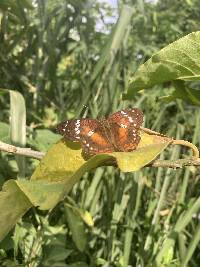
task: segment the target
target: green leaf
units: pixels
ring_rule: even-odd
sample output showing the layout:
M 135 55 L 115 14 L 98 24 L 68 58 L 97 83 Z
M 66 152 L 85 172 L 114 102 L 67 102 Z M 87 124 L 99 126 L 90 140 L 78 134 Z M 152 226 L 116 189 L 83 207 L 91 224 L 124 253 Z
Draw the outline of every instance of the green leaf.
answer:
M 1 211 L 0 222 L 0 239 L 1 241 L 12 228 L 16 223 L 26 212 L 32 205 L 25 195 L 19 188 L 15 182 L 15 180 L 9 180 L 9 181 L 5 183 L 2 190 L 0 194 L 0 207 Z
M 172 43 L 161 50 L 152 56 L 148 61 L 141 65 L 130 80 L 128 93 L 123 97 L 126 99 L 133 97 L 135 91 L 142 90 L 140 89 L 148 88 L 161 83 L 174 80 L 180 80 L 191 81 L 200 80 L 200 64 L 199 66 L 200 56 L 199 52 L 200 46 L 200 30 L 187 35 Z
M 47 210 L 52 208 L 64 197 L 63 188 L 63 183 L 61 182 L 50 182 L 41 180 L 37 181 L 31 180 L 30 181 L 24 180 L 17 180 L 16 183 L 20 189 L 30 201 L 31 202 L 33 206 L 37 207 L 37 206 L 42 210 Z
M 66 204 L 66 206 L 72 209 L 74 213 L 75 213 L 90 227 L 94 226 L 94 222 L 91 215 L 87 210 L 79 208 L 80 207 L 73 206 L 69 204 Z
M 54 207 L 61 199 L 63 195 L 63 183 L 54 182 L 50 183 L 43 181 L 29 181 L 20 179 L 22 180 L 10 180 L 4 184 L 3 189 L 0 194 L 0 207 L 1 211 L 0 222 L 0 240 L 2 240 L 5 236 L 23 215 L 29 209 L 33 206 L 37 207 L 38 206 L 42 209 L 46 210 Z
M 58 264 L 59 261 L 64 261 L 72 252 L 72 250 L 70 250 L 58 245 L 54 246 L 50 246 L 46 247 L 48 248 L 48 255 L 47 264 L 50 264 L 45 266 L 53 266 L 53 263 Z M 56 266 L 55 264 L 54 266 Z
M 25 180 L 9 180 L 4 186 L 8 193 L 0 192 L 0 197 L 3 202 L 0 202 L 0 209 L 2 210 L 2 214 L 0 224 L 5 224 L 4 205 L 5 198 L 8 194 L 10 198 L 5 213 L 8 218 L 7 213 L 12 214 L 12 216 L 9 220 L 10 224 L 7 225 L 5 230 L 2 226 L 1 231 L 0 238 L 4 236 L 4 231 L 7 233 L 9 229 L 13 226 L 26 210 L 32 206 L 36 206 L 43 210 L 49 209 L 53 208 L 56 204 L 64 198 L 76 182 L 82 177 L 84 173 L 101 165 L 117 163 L 120 169 L 125 172 L 135 171 L 141 168 L 153 160 L 171 141 L 171 139 L 159 136 L 146 134 L 141 132 L 141 140 L 138 149 L 132 152 L 116 152 L 108 154 L 99 154 L 94 156 L 87 160 L 84 158 L 80 144 L 62 140 L 59 141 L 51 147 L 38 166 L 29 181 Z M 75 216 L 81 217 L 90 224 L 92 219 L 86 214 L 82 213 Z M 20 209 L 16 208 L 13 202 L 14 202 L 18 205 L 19 202 Z M 83 250 L 83 244 L 78 249 Z M 13 194 L 13 188 L 14 188 L 17 193 Z M 12 205 L 9 204 L 12 200 Z
M 19 92 L 12 90 L 4 89 L 0 89 L 1 92 L 9 93 L 10 97 L 10 133 L 11 143 L 17 146 L 24 147 L 25 147 L 26 143 L 26 108 L 24 98 Z M 21 178 L 25 177 L 25 157 L 16 155 L 15 157 L 18 165 L 19 172 L 18 177 L 22 177 Z
M 56 134 L 51 131 L 47 129 L 45 129 L 35 130 L 34 135 L 35 135 L 33 140 L 29 140 L 29 143 L 37 149 L 37 150 L 42 151 L 47 151 L 50 147 L 50 146 L 56 142 L 60 139 L 60 135 Z
M 22 95 L 18 92 L 13 90 L 9 90 L 10 96 L 10 113 L 11 119 L 10 124 L 11 130 L 10 132 L 11 136 L 11 140 L 13 144 L 21 147 L 25 147 L 26 143 L 26 108 L 24 99 Z M 25 177 L 25 157 L 23 156 L 15 156 L 18 165 L 19 171 L 18 177 L 22 178 Z
M 198 90 L 190 88 L 186 88 L 187 95 L 189 100 L 192 104 L 200 106 L 200 90 Z
M 158 144 L 150 145 L 146 147 L 140 148 L 130 153 L 131 152 L 116 152 L 112 153 L 116 158 L 118 166 L 123 172 L 130 172 L 137 171 L 149 163 L 154 159 L 165 149 L 168 144 L 168 143 Z
M 68 224 L 72 234 L 72 238 L 78 249 L 82 252 L 85 250 L 87 242 L 87 237 L 85 229 L 85 226 L 79 215 L 73 209 L 66 205 L 65 204 L 66 219 L 67 217 Z
M 186 87 L 185 83 L 183 81 L 177 80 L 178 81 L 174 81 L 174 83 L 175 89 L 171 95 L 162 97 L 162 99 L 169 101 L 172 101 L 178 99 L 176 98 L 181 99 L 191 104 L 200 106 L 200 90 L 198 90 L 191 88 Z

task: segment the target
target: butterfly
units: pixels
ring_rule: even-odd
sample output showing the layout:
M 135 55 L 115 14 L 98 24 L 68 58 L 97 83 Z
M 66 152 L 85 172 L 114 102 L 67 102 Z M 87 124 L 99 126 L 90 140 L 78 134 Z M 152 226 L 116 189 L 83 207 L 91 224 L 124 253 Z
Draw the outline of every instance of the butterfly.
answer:
M 125 151 L 123 152 L 131 151 L 136 149 L 140 141 L 139 129 L 142 124 L 143 120 L 143 115 L 142 111 L 136 108 L 128 108 L 117 112 L 111 115 L 107 118 L 99 119 L 77 119 L 67 120 L 57 125 L 57 132 L 65 137 L 64 138 L 71 141 L 80 142 L 84 152 L 90 155 L 94 155 L 100 153 L 110 153 L 116 151 Z

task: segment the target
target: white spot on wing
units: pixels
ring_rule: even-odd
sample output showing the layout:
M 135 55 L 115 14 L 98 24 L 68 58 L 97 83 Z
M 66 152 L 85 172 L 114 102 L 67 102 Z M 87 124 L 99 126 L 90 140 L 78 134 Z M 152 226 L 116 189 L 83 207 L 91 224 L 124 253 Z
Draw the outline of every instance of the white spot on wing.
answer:
M 123 128 L 127 128 L 127 126 L 123 124 L 121 124 L 119 125 Z
M 75 124 L 77 129 L 78 128 L 80 127 L 80 120 L 77 120 Z
M 91 136 L 94 134 L 94 131 L 89 131 L 87 135 L 90 137 Z
M 133 121 L 132 117 L 128 117 L 129 121 L 129 122 L 133 122 Z

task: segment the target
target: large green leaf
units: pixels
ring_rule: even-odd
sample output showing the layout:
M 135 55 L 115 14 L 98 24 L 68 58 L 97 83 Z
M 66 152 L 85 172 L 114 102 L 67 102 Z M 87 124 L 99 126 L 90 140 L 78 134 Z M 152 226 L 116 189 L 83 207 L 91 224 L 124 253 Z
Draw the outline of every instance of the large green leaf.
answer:
M 125 98 L 129 98 L 133 96 L 134 92 L 146 88 L 148 88 L 161 83 L 174 80 L 178 80 L 191 81 L 200 80 L 200 52 L 200 31 L 194 32 L 183 37 L 167 46 L 152 56 L 148 61 L 141 65 L 130 80 L 129 90 L 125 96 Z
M 0 230 L 0 239 L 2 239 L 8 231 L 26 211 L 28 209 L 32 206 L 38 207 L 43 210 L 51 209 L 60 201 L 65 197 L 75 183 L 82 177 L 84 173 L 101 165 L 110 165 L 117 164 L 120 169 L 125 172 L 129 172 L 136 171 L 152 161 L 171 141 L 171 139 L 158 136 L 141 133 L 141 141 L 137 150 L 130 152 L 117 152 L 106 154 L 99 154 L 90 158 L 88 160 L 83 156 L 81 146 L 77 143 L 73 143 L 68 141 L 60 140 L 50 148 L 36 169 L 29 181 L 25 180 L 9 180 L 4 186 L 4 191 L 6 188 L 6 194 L 3 192 L 0 193 L 0 207 L 1 211 Z M 9 224 L 6 228 L 2 226 L 5 222 L 4 218 L 8 216 L 9 213 L 11 215 Z M 8 198 L 9 195 L 9 200 L 5 206 L 5 202 Z M 13 187 L 17 193 L 13 194 Z

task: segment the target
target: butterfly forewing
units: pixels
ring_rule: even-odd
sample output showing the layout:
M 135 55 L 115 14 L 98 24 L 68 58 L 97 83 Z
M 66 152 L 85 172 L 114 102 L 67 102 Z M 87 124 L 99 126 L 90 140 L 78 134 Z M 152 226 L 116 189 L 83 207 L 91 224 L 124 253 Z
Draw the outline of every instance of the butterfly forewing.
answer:
M 67 139 L 72 141 L 76 141 L 80 142 L 83 148 L 85 153 L 92 154 L 111 152 L 114 150 L 113 146 L 110 142 L 102 123 L 100 120 L 90 119 L 82 119 L 80 120 L 68 120 L 61 123 L 57 126 L 57 131 Z
M 91 131 L 95 131 L 95 129 L 99 126 L 99 122 L 97 120 L 93 119 L 78 119 L 76 120 L 68 120 L 63 122 L 58 125 L 57 126 L 57 131 L 67 139 L 73 141 L 77 141 L 81 142 L 81 140 L 82 136 L 87 135 L 91 135 Z

